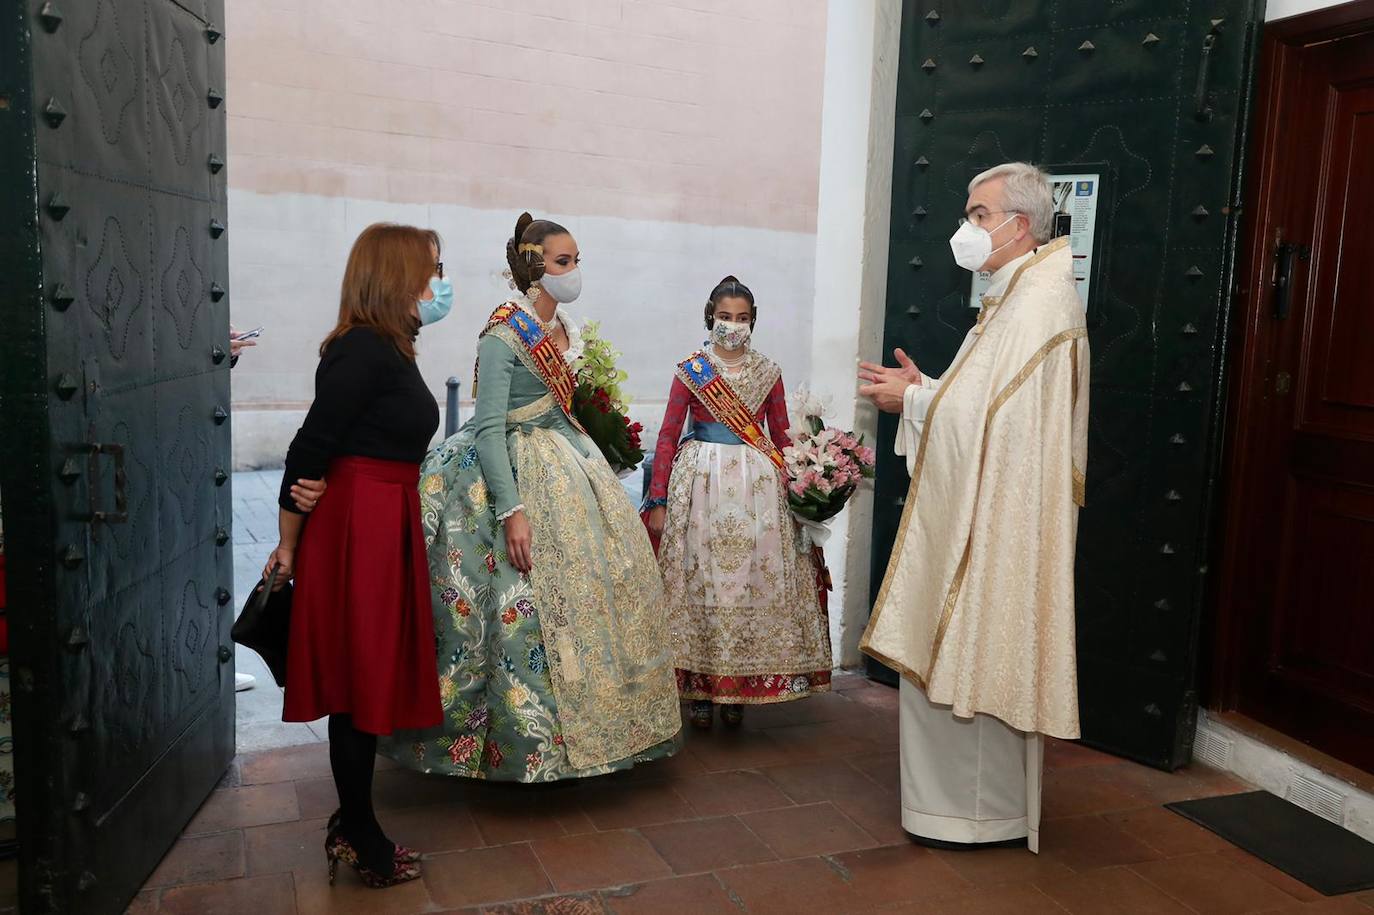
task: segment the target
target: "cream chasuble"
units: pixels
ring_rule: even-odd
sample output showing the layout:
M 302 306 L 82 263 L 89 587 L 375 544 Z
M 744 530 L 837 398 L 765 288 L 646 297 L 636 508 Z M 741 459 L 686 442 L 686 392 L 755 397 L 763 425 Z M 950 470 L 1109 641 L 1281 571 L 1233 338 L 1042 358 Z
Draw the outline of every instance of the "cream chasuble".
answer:
M 1089 354 L 1083 305 L 1076 291 L 1067 237 L 1041 247 L 1016 265 L 1001 297 L 990 296 L 947 373 L 937 381 L 908 389 L 896 450 L 907 455 L 912 479 L 889 565 L 860 648 L 896 670 L 956 716 L 992 715 L 1016 730 L 1078 738 L 1073 572 L 1078 511 L 1084 496 L 1087 435 Z

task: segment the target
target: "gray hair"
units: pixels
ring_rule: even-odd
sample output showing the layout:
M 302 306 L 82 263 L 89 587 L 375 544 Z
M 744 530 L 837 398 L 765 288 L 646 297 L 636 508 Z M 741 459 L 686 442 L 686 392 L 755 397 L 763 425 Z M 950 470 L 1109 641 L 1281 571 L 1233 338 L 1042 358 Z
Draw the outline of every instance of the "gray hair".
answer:
M 1009 162 L 987 169 L 972 179 L 968 186 L 968 193 L 972 193 L 975 187 L 993 179 L 1001 177 L 1005 179 L 1002 205 L 1010 212 L 1018 213 L 1027 217 L 1032 238 L 1041 244 L 1050 240 L 1053 234 L 1054 216 L 1053 198 L 1048 174 L 1037 166 L 1024 162 Z

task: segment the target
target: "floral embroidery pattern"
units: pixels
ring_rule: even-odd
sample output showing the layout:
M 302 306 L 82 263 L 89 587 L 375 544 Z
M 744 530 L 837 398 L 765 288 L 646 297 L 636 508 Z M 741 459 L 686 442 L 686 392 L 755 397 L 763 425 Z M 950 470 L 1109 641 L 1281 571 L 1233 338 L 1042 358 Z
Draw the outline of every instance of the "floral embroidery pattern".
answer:
M 597 678 L 598 693 L 563 689 L 557 684 L 558 663 L 591 666 L 569 648 L 558 658 L 549 633 L 565 632 L 577 613 L 592 614 L 602 628 L 626 610 L 658 614 L 658 626 L 635 624 L 639 631 L 615 633 L 634 660 L 651 648 L 660 655 L 667 642 L 656 570 L 646 541 L 643 558 L 619 547 L 592 542 L 590 532 L 604 527 L 643 532 L 618 482 L 596 452 L 597 469 L 573 441 L 583 442 L 550 401 L 551 413 L 529 417 L 507 431 L 511 456 L 521 465 L 517 484 L 533 528 L 537 563 L 559 577 L 554 587 L 522 575 L 510 566 L 470 425 L 430 453 L 422 469 L 421 511 L 428 549 L 444 724 L 438 731 L 381 738 L 378 751 L 420 771 L 486 779 L 530 782 L 599 775 L 674 753 L 680 720 L 670 657 L 637 670 L 653 670 L 658 680 L 626 688 L 621 672 L 613 667 Z M 618 567 L 613 607 L 598 604 L 588 567 Z M 618 496 L 627 519 L 602 517 L 603 507 L 591 498 L 584 474 L 598 474 L 597 485 Z M 588 540 L 541 533 L 538 518 L 549 515 L 551 506 Z M 551 481 L 547 468 L 519 460 L 535 438 L 556 448 L 539 448 L 535 464 L 552 464 L 570 476 Z M 568 564 L 554 573 L 558 563 L 538 552 L 540 543 L 560 543 Z M 607 705 L 607 713 L 591 716 L 578 705 L 590 695 Z M 580 490 L 559 490 L 569 478 L 584 480 Z M 577 742 L 566 737 L 579 727 L 588 731 Z M 605 559 L 592 563 L 587 556 L 610 549 Z M 575 594 L 573 613 L 563 599 Z M 584 636 L 598 630 L 585 626 L 578 630 Z M 577 723 L 592 718 L 597 728 Z M 528 373 L 517 363 L 514 373 Z
M 547 670 L 547 658 L 545 646 L 542 643 L 529 650 L 527 662 L 527 666 L 531 673 L 542 673 Z
M 677 674 L 678 689 L 684 699 L 701 700 L 735 704 L 762 704 L 785 701 L 818 692 L 829 691 L 831 683 L 831 672 L 827 670 L 803 674 L 786 674 L 740 677 L 699 673 L 678 669 Z
M 477 739 L 472 735 L 466 734 L 453 741 L 449 749 L 449 755 L 455 765 L 465 765 L 472 757 L 478 746 Z
M 670 474 L 655 474 L 651 495 L 661 494 L 668 506 L 659 554 L 677 663 L 679 689 L 684 698 L 756 703 L 787 701 L 829 688 L 831 655 L 828 622 L 819 602 L 815 567 L 809 554 L 802 552 L 777 469 L 749 445 L 688 441 L 677 451 L 677 438 L 689 412 L 697 422 L 712 418 L 681 381 L 675 379 L 655 461 L 656 470 L 665 453 L 672 461 Z M 785 393 L 776 364 L 753 352 L 739 375 L 726 379 L 746 403 L 756 406 L 756 418 L 767 423 L 769 436 L 779 448 L 789 444 Z

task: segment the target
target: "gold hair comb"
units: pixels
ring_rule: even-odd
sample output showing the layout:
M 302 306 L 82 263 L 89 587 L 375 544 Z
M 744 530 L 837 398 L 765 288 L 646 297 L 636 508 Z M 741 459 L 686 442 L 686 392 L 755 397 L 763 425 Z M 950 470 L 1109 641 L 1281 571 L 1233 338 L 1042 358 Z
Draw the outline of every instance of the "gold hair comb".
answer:
M 521 243 L 518 248 L 518 253 L 523 254 L 531 252 L 543 255 L 543 250 L 542 245 L 531 243 Z

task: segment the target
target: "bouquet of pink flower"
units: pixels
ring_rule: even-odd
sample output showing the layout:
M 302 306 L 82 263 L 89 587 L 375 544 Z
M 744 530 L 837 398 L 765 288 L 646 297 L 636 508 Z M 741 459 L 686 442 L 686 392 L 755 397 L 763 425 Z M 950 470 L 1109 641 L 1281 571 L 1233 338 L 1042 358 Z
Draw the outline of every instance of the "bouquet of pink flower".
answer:
M 793 444 L 783 449 L 788 479 L 789 507 L 802 523 L 823 524 L 841 511 L 860 483 L 874 476 L 875 456 L 873 449 L 863 444 L 863 437 L 825 424 L 821 416 L 823 405 L 802 391 L 793 402 L 790 434 Z

